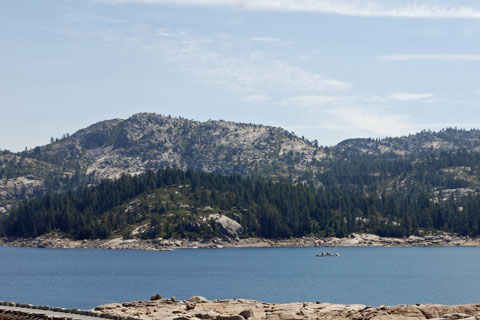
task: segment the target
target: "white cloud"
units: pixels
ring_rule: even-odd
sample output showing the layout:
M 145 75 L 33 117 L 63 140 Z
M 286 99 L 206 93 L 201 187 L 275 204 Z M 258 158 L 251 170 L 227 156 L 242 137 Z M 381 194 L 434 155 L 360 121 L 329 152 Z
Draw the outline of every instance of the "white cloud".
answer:
M 311 58 L 309 56 L 305 55 L 300 55 L 296 57 L 298 58 L 297 59 L 303 62 L 307 62 L 311 60 Z
M 423 100 L 431 98 L 435 97 L 434 96 L 434 95 L 430 93 L 396 93 L 388 96 L 390 98 L 395 100 L 404 101 L 408 101 Z
M 301 108 L 314 110 L 318 107 L 323 106 L 355 106 L 361 104 L 374 104 L 387 102 L 389 99 L 382 97 L 375 96 L 371 97 L 338 96 L 312 95 L 301 95 L 285 99 L 281 104 L 288 105 L 294 105 Z
M 388 101 L 388 99 L 383 97 L 375 96 L 371 96 L 373 97 L 367 98 L 365 100 L 366 102 L 373 103 L 383 103 Z
M 95 0 L 97 1 L 111 3 L 134 3 L 157 4 L 167 4 L 201 6 L 226 6 L 249 10 L 297 11 L 351 16 L 370 17 L 416 18 L 444 18 L 467 19 L 480 19 L 480 8 L 473 6 L 467 6 L 423 3 L 416 0 L 409 1 L 389 0 L 367 0 L 363 1 L 347 0 Z
M 394 114 L 386 109 L 371 105 L 381 102 L 389 101 L 385 98 L 373 97 L 374 98 L 339 96 L 306 95 L 289 98 L 282 103 L 292 105 L 309 112 L 312 119 L 321 119 L 321 122 L 309 127 L 312 128 L 325 129 L 347 133 L 352 136 L 364 135 L 375 136 L 395 136 L 405 134 L 412 132 L 415 128 L 409 116 Z M 363 107 L 364 103 L 369 107 Z
M 370 108 L 356 107 L 340 107 L 331 109 L 325 111 L 335 118 L 339 122 L 334 125 L 338 129 L 344 128 L 350 130 L 359 131 L 357 130 L 365 131 L 372 134 L 380 136 L 399 136 L 414 131 L 415 127 L 413 126 L 409 117 L 405 115 L 383 114 Z
M 134 50 L 143 50 L 163 61 L 167 62 L 174 68 L 188 73 L 197 77 L 202 82 L 227 86 L 234 89 L 246 90 L 252 92 L 278 90 L 284 92 L 299 92 L 303 91 L 318 92 L 350 89 L 352 84 L 320 74 L 293 64 L 273 53 L 258 51 L 251 51 L 245 50 L 245 43 L 252 39 L 236 38 L 224 34 L 215 36 L 201 37 L 182 30 L 171 30 L 165 27 L 159 28 L 146 24 L 140 24 L 114 29 L 106 29 L 106 32 L 100 31 L 91 35 L 107 41 L 113 41 L 124 47 Z
M 287 99 L 282 102 L 282 104 L 289 105 L 294 105 L 306 109 L 311 109 L 313 110 L 320 106 L 328 106 L 337 105 L 340 103 L 345 101 L 345 98 L 341 97 L 324 96 L 316 95 L 301 95 L 303 96 L 298 96 Z
M 183 57 L 184 61 L 189 64 L 190 70 L 195 72 L 199 77 L 207 77 L 211 83 L 226 84 L 235 88 L 240 89 L 254 90 L 260 88 L 275 90 L 302 91 L 318 91 L 341 90 L 349 90 L 352 86 L 350 83 L 325 77 L 279 60 L 271 61 L 266 60 L 258 61 L 250 61 L 241 56 L 227 56 L 221 55 L 216 52 L 205 51 L 203 52 L 197 52 Z M 200 55 L 200 60 L 194 59 Z
M 380 60 L 389 61 L 413 61 L 417 60 L 434 61 L 480 61 L 480 54 L 395 54 L 393 55 L 384 55 L 379 57 Z
M 252 40 L 266 42 L 281 42 L 282 40 L 274 38 L 268 37 L 255 37 L 251 38 Z
M 267 37 L 257 36 L 258 37 L 253 37 L 250 39 L 257 42 L 261 42 L 267 44 L 281 46 L 287 46 L 292 44 L 292 41 L 288 41 L 276 38 L 271 37 Z
M 250 95 L 243 98 L 243 102 L 258 104 L 270 101 L 272 98 L 269 96 L 261 94 L 257 94 L 253 95 Z

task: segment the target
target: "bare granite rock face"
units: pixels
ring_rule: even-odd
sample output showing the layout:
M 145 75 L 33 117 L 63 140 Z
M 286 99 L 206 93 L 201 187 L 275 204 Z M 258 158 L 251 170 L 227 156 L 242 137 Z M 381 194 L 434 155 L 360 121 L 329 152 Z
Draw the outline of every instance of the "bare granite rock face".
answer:
M 224 215 L 218 214 L 219 213 L 215 214 L 210 214 L 208 218 L 215 221 L 221 228 L 223 232 L 227 235 L 231 237 L 235 237 L 239 235 L 244 233 L 244 230 L 240 223 Z
M 242 320 L 246 319 L 257 320 L 293 320 L 314 319 L 337 320 L 343 319 L 354 320 L 395 320 L 420 319 L 451 320 L 455 319 L 476 320 L 480 319 L 480 304 L 475 304 L 452 306 L 423 304 L 373 307 L 362 305 L 345 305 L 315 302 L 277 304 L 267 303 L 245 299 L 209 300 L 203 298 L 196 302 L 195 307 L 191 308 L 192 298 L 185 301 L 179 301 L 172 299 L 163 299 L 152 301 L 137 301 L 120 304 L 116 303 L 99 306 L 93 310 L 97 312 L 125 317 L 134 317 L 144 320 L 201 320 Z

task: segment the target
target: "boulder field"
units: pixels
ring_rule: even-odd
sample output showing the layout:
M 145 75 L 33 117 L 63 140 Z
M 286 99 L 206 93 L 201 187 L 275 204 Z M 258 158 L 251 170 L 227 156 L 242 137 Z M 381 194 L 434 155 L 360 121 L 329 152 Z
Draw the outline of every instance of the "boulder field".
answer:
M 124 317 L 133 317 L 144 320 L 277 320 L 327 319 L 338 320 L 342 319 L 359 320 L 433 319 L 450 320 L 456 319 L 475 320 L 480 319 L 480 304 L 459 305 L 455 306 L 425 304 L 409 305 L 385 306 L 374 307 L 356 304 L 352 305 L 345 305 L 316 302 L 312 302 L 277 304 L 245 299 L 208 300 L 204 297 L 196 296 L 192 297 L 187 300 L 177 300 L 173 297 L 169 298 L 163 298 L 158 294 L 151 297 L 151 301 L 138 301 L 122 303 L 113 303 L 95 307 L 94 312 L 116 315 Z

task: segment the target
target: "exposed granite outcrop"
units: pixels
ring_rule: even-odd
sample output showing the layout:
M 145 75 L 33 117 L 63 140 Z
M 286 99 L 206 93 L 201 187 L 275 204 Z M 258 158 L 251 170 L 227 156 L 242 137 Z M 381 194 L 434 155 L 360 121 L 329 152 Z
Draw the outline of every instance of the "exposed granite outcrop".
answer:
M 36 159 L 29 158 L 8 152 L 4 151 L 0 151 L 0 215 L 5 213 L 19 200 L 30 197 L 45 191 L 45 182 L 48 176 L 53 176 L 56 169 L 53 165 Z M 1 175 L 1 171 L 7 169 L 8 174 Z
M 256 320 L 292 320 L 315 319 L 338 320 L 342 319 L 355 320 L 372 320 L 441 319 L 445 320 L 452 319 L 464 319 L 473 320 L 480 319 L 480 304 L 474 304 L 453 306 L 424 304 L 412 305 L 384 306 L 374 307 L 357 304 L 353 305 L 345 305 L 315 302 L 292 303 L 280 304 L 268 303 L 245 299 L 209 300 L 201 299 L 178 301 L 174 297 L 167 299 L 162 299 L 151 301 L 138 301 L 122 303 L 113 303 L 100 306 L 93 309 L 97 312 L 116 315 L 124 317 L 134 317 L 145 320 L 243 320 L 247 319 Z

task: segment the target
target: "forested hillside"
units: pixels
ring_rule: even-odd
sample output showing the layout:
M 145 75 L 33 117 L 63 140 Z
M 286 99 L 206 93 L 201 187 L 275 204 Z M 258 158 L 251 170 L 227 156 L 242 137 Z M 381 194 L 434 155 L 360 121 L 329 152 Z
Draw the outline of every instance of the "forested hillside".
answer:
M 135 174 L 167 167 L 225 174 L 236 174 L 287 180 L 293 183 L 306 183 L 316 186 L 339 184 L 351 184 L 361 186 L 370 192 L 388 192 L 399 189 L 420 189 L 434 193 L 440 191 L 470 193 L 480 187 L 478 176 L 480 137 L 480 130 L 468 130 L 446 129 L 439 132 L 423 131 L 417 134 L 403 137 L 380 139 L 353 139 L 344 141 L 333 147 L 320 147 L 316 141 L 308 141 L 280 128 L 251 124 L 245 124 L 222 121 L 201 122 L 146 113 L 141 113 L 124 120 L 118 119 L 99 122 L 75 133 L 53 140 L 50 144 L 19 153 L 0 151 L 0 214 L 4 213 L 14 204 L 28 198 L 40 196 L 45 193 L 69 190 L 87 184 L 97 183 L 104 179 L 118 178 L 123 174 Z
M 236 175 L 227 176 L 173 169 L 166 169 L 135 176 L 124 175 L 116 180 L 105 180 L 96 186 L 82 187 L 74 191 L 50 194 L 40 199 L 28 200 L 1 220 L 1 235 L 17 237 L 33 237 L 54 231 L 79 239 L 117 236 L 149 238 L 163 237 L 168 238 L 207 238 L 215 236 L 258 236 L 270 238 L 312 235 L 341 237 L 353 232 L 371 232 L 383 236 L 402 236 L 440 230 L 459 233 L 463 235 L 480 235 L 480 196 L 471 194 L 453 194 L 432 199 L 430 193 L 419 190 L 410 192 L 372 193 L 366 192 L 362 186 L 333 184 L 316 189 L 308 186 L 250 178 Z M 229 229 L 228 225 L 238 227 Z
M 219 224 L 213 220 L 227 217 L 241 226 L 242 236 L 286 237 L 310 234 L 323 235 L 344 235 L 354 231 L 366 231 L 386 235 L 408 235 L 427 229 L 453 231 L 465 234 L 478 234 L 476 203 L 480 188 L 480 130 L 443 129 L 439 132 L 423 131 L 417 134 L 398 138 L 346 140 L 333 147 L 320 147 L 316 141 L 311 141 L 280 128 L 222 121 L 201 122 L 152 114 L 142 113 L 125 120 L 119 119 L 103 121 L 40 147 L 18 153 L 0 151 L 0 216 L 7 215 L 3 233 L 12 236 L 36 236 L 56 229 L 78 238 L 93 238 L 121 234 L 148 237 L 159 235 L 171 237 L 206 236 L 227 231 L 214 227 Z M 154 173 L 155 184 L 131 191 L 130 183 L 143 185 L 144 173 L 158 170 L 173 176 L 173 181 L 166 183 Z M 218 181 L 212 185 L 207 183 L 200 186 L 189 180 L 192 176 Z M 248 202 L 238 202 L 236 192 L 249 194 Z M 113 199 L 98 187 L 120 195 Z M 188 174 L 181 171 L 162 171 L 166 168 L 188 170 Z M 202 206 L 211 208 L 216 212 L 198 211 Z M 271 190 L 258 199 L 258 190 Z M 153 225 L 163 226 L 149 230 L 153 218 Z M 144 223 L 148 227 L 135 230 Z M 264 186 L 256 190 L 256 183 Z
M 390 153 L 381 155 L 353 154 L 347 157 L 338 157 L 323 161 L 324 171 L 316 175 L 316 179 L 324 185 L 330 186 L 339 185 L 349 185 L 361 187 L 369 193 L 406 193 L 427 192 L 432 196 L 440 192 L 445 193 L 478 193 L 480 186 L 480 153 L 462 149 L 455 151 L 441 151 L 429 154 L 422 157 L 410 156 L 402 156 Z

